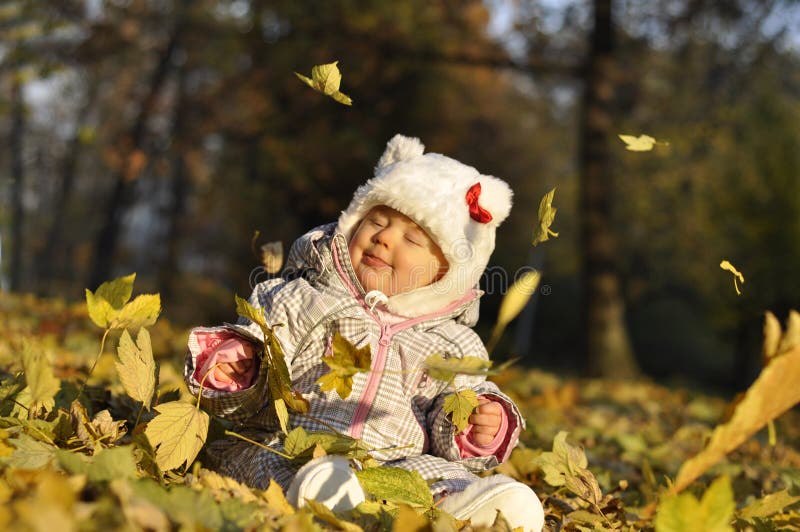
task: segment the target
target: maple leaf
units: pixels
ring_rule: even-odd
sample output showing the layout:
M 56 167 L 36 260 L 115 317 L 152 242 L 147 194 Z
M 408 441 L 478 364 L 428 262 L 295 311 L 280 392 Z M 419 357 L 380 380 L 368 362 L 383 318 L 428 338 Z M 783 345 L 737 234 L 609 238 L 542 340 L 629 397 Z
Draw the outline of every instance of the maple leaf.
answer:
M 117 350 L 118 354 L 118 360 L 114 362 L 125 392 L 133 399 L 142 402 L 148 410 L 154 393 L 156 381 L 156 365 L 153 356 L 149 332 L 143 326 L 139 331 L 135 345 L 127 329 L 122 333 Z
M 161 311 L 160 294 L 141 294 L 121 308 L 114 319 L 110 320 L 110 328 L 121 329 L 126 328 L 135 329 L 151 325 L 155 323 Z
M 332 63 L 317 65 L 312 68 L 312 77 L 310 78 L 295 72 L 295 75 L 302 81 L 315 90 L 332 98 L 336 101 L 345 105 L 352 105 L 352 99 L 339 91 L 341 81 L 342 77 L 337 65 L 338 61 Z
M 467 389 L 456 391 L 445 398 L 443 406 L 444 412 L 451 415 L 451 419 L 458 432 L 463 431 L 468 424 L 469 417 L 474 409 L 479 404 L 476 393 L 472 390 Z
M 659 504 L 654 522 L 656 532 L 731 532 L 735 529 L 730 524 L 734 516 L 735 505 L 730 480 L 726 475 L 714 481 L 703 495 L 700 501 L 693 495 L 688 493 L 666 497 Z
M 552 452 L 544 452 L 534 459 L 534 464 L 542 470 L 545 482 L 553 486 L 564 486 L 571 492 L 596 506 L 599 505 L 602 495 L 599 484 L 593 474 L 587 469 L 588 461 L 584 452 L 580 447 L 569 444 L 566 440 L 568 433 L 561 430 L 554 439 Z
M 552 202 L 556 188 L 554 188 L 543 196 L 540 202 L 538 213 L 538 221 L 534 231 L 532 245 L 535 246 L 548 240 L 550 236 L 558 237 L 558 234 L 550 229 L 556 215 L 557 209 L 552 207 Z
M 328 391 L 336 389 L 337 393 L 342 399 L 346 399 L 352 391 L 353 377 L 356 373 L 369 371 L 371 364 L 371 355 L 370 346 L 366 345 L 362 348 L 357 348 L 347 340 L 337 331 L 334 335 L 332 343 L 332 356 L 321 358 L 330 369 L 330 372 L 322 376 L 316 381 L 322 391 Z
M 153 408 L 160 414 L 148 423 L 145 430 L 145 434 L 151 445 L 156 451 L 156 462 L 163 471 L 179 468 L 184 463 L 190 464 L 197 455 L 205 442 L 208 433 L 209 415 L 192 404 L 173 401 L 161 404 Z
M 88 311 L 90 319 L 97 325 L 102 328 L 107 328 L 112 320 L 116 318 L 120 310 L 131 297 L 136 273 L 130 275 L 118 278 L 111 281 L 102 283 L 94 293 L 87 289 L 85 291 Z

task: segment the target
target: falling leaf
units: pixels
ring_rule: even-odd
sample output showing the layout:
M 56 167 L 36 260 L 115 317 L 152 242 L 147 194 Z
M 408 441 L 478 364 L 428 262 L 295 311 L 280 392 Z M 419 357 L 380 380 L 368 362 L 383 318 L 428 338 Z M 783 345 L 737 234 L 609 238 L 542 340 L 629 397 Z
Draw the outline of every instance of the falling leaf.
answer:
M 352 100 L 348 96 L 340 92 L 339 90 L 342 77 L 337 65 L 338 61 L 327 64 L 317 65 L 312 68 L 312 79 L 295 72 L 295 75 L 302 81 L 317 91 L 331 97 L 338 102 L 347 105 L 352 105 Z
M 738 285 L 737 280 L 742 283 L 746 282 L 743 276 L 728 260 L 724 260 L 720 263 L 720 267 L 724 270 L 732 272 L 734 276 L 734 286 L 737 294 L 741 296 L 741 292 Z
M 640 152 L 643 151 L 651 151 L 657 142 L 653 137 L 644 134 L 637 137 L 630 135 L 619 134 L 618 136 L 625 144 L 627 150 Z
M 714 481 L 703 495 L 700 501 L 693 495 L 689 493 L 668 496 L 660 502 L 654 522 L 656 532 L 731 532 L 735 529 L 730 524 L 734 517 L 735 504 L 730 479 L 726 476 L 722 476 Z
M 378 499 L 398 503 L 403 503 L 415 507 L 430 508 L 433 504 L 433 498 L 427 483 L 421 475 L 417 472 L 389 466 L 370 468 L 355 472 L 364 491 L 374 496 Z
M 456 391 L 444 398 L 443 408 L 444 412 L 451 415 L 451 419 L 458 432 L 463 431 L 468 424 L 468 420 L 473 410 L 479 404 L 476 393 L 472 390 L 467 389 Z
M 169 402 L 153 407 L 159 414 L 147 424 L 145 433 L 151 445 L 156 451 L 156 461 L 159 467 L 164 471 L 175 469 L 185 463 L 190 464 L 197 455 L 205 442 L 208 431 L 209 421 L 208 414 L 189 403 L 175 402 Z
M 270 274 L 275 274 L 280 271 L 283 261 L 283 245 L 281 241 L 275 241 L 266 243 L 260 246 L 261 262 L 266 272 Z
M 535 246 L 548 240 L 550 236 L 558 237 L 558 233 L 551 230 L 550 227 L 554 221 L 557 209 L 552 207 L 552 202 L 556 188 L 554 188 L 543 196 L 540 202 L 538 213 L 538 221 L 534 231 L 532 245 Z
M 782 337 L 777 350 L 777 354 L 781 354 L 790 351 L 799 345 L 800 345 L 800 313 L 794 310 L 791 310 L 788 315 L 786 330 Z
M 772 312 L 766 311 L 763 328 L 764 339 L 762 346 L 762 356 L 764 366 L 771 358 L 777 354 L 781 339 L 782 331 L 779 321 Z
M 139 331 L 135 345 L 127 329 L 122 333 L 117 350 L 119 359 L 114 362 L 125 392 L 133 399 L 143 403 L 145 408 L 149 410 L 151 401 L 153 397 L 156 381 L 156 367 L 152 351 L 150 334 L 143 326 Z
M 22 355 L 22 362 L 31 408 L 35 411 L 42 407 L 48 411 L 55 405 L 54 397 L 60 389 L 60 382 L 54 375 L 52 366 L 46 355 L 40 351 L 34 349 L 26 343 Z
M 766 366 L 738 403 L 731 417 L 727 422 L 716 427 L 703 451 L 682 464 L 670 493 L 678 493 L 768 423 L 782 414 L 800 401 L 800 389 L 797 385 L 800 380 L 800 345 L 791 351 L 775 358 Z
M 471 356 L 467 356 L 460 358 L 446 358 L 440 354 L 433 354 L 426 358 L 424 362 L 424 366 L 428 371 L 430 376 L 435 379 L 447 382 L 451 382 L 457 374 L 476 375 L 487 375 L 492 362 L 482 358 Z
M 526 272 L 516 280 L 506 293 L 501 302 L 496 323 L 493 329 L 490 339 L 487 343 L 487 351 L 490 353 L 494 350 L 507 325 L 522 311 L 534 293 L 540 281 L 541 273 L 535 270 L 531 270 Z
M 316 381 L 322 391 L 329 391 L 335 389 L 340 398 L 346 399 L 352 391 L 353 377 L 356 373 L 369 371 L 371 364 L 371 353 L 369 343 L 361 348 L 357 348 L 337 331 L 334 335 L 332 343 L 332 356 L 323 357 L 322 361 L 330 368 L 330 372 L 322 376 Z

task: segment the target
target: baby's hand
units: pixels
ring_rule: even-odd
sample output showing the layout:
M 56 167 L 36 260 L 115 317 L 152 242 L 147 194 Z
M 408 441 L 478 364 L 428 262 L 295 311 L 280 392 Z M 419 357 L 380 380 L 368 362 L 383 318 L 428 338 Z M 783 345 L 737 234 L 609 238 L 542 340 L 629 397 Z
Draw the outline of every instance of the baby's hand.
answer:
M 217 364 L 213 371 L 213 376 L 218 382 L 231 383 L 235 383 L 242 387 L 247 387 L 250 383 L 252 376 L 249 372 L 253 364 L 253 359 L 249 358 L 227 363 L 221 363 Z
M 502 406 L 498 403 L 485 398 L 479 397 L 479 404 L 473 411 L 469 418 L 469 422 L 473 425 L 471 432 L 472 439 L 476 444 L 485 446 L 491 443 L 497 434 L 501 426 L 502 416 Z

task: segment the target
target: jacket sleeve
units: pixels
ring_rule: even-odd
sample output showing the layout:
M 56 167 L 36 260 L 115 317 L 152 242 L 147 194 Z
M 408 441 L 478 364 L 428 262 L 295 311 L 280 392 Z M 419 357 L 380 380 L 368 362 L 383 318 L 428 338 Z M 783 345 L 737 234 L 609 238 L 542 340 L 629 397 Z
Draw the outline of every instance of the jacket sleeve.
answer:
M 525 426 L 525 421 L 513 400 L 499 389 L 495 383 L 488 381 L 482 376 L 458 375 L 453 382 L 456 390 L 472 389 L 477 395 L 486 395 L 502 405 L 508 417 L 508 427 L 502 441 L 494 454 L 465 458 L 461 458 L 461 450 L 456 442 L 457 429 L 444 409 L 444 401 L 452 392 L 452 387 L 436 397 L 427 417 L 430 434 L 430 454 L 442 457 L 450 461 L 462 463 L 466 467 L 474 471 L 482 471 L 493 468 L 506 460 L 517 443 L 521 432 Z M 479 337 L 471 329 L 461 326 L 466 332 L 459 333 L 458 356 L 476 356 L 488 360 L 488 355 Z

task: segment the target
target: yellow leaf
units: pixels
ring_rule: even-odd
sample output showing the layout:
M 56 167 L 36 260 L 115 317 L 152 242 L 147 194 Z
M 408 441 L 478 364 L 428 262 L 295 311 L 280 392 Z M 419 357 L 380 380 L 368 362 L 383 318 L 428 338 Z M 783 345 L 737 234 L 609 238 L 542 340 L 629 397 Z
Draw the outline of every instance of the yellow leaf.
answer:
M 451 415 L 451 419 L 458 432 L 463 431 L 468 424 L 468 419 L 474 409 L 479 404 L 476 393 L 473 390 L 465 389 L 453 393 L 447 396 L 444 400 L 443 408 L 444 412 Z
M 330 372 L 322 376 L 316 381 L 322 391 L 328 391 L 336 389 L 337 393 L 342 399 L 346 399 L 350 394 L 352 390 L 353 377 L 356 373 L 369 371 L 371 364 L 371 353 L 369 343 L 361 348 L 357 348 L 347 340 L 337 331 L 334 335 L 332 343 L 332 352 L 331 356 L 321 358 L 330 369 Z
M 333 526 L 335 530 L 341 530 L 347 532 L 363 532 L 362 528 L 356 524 L 341 520 L 333 512 L 333 511 L 320 502 L 310 499 L 306 499 L 306 504 L 311 510 L 317 518 L 324 522 Z
M 156 367 L 152 351 L 150 334 L 143 326 L 139 331 L 135 345 L 127 329 L 122 332 L 117 350 L 118 358 L 115 365 L 125 392 L 133 399 L 143 403 L 145 408 L 149 410 L 156 383 Z
M 415 507 L 430 508 L 433 504 L 433 498 L 427 483 L 419 472 L 388 466 L 367 468 L 355 473 L 364 491 L 382 500 L 410 505 Z
M 737 294 L 741 296 L 741 292 L 737 283 L 737 278 L 742 283 L 746 282 L 745 281 L 743 276 L 728 260 L 724 260 L 720 263 L 720 267 L 724 270 L 732 272 L 734 276 L 734 286 Z
M 791 350 L 800 344 L 800 313 L 794 310 L 790 310 L 787 322 L 786 331 L 781 339 L 777 352 L 779 354 L 786 352 Z
M 763 329 L 764 338 L 762 346 L 762 358 L 764 365 L 774 356 L 778 353 L 778 349 L 782 334 L 782 330 L 779 321 L 772 312 L 767 311 L 765 314 Z
M 456 374 L 481 375 L 487 375 L 489 367 L 491 366 L 491 361 L 477 357 L 472 356 L 468 356 L 461 358 L 444 358 L 440 353 L 428 356 L 424 362 L 424 367 L 428 369 L 430 376 L 435 379 L 449 382 L 453 380 Z
M 334 61 L 333 63 L 317 65 L 312 68 L 312 75 L 311 79 L 296 72 L 295 75 L 302 81 L 317 91 L 323 94 L 331 97 L 338 102 L 347 105 L 351 105 L 352 101 L 349 97 L 339 91 L 341 81 L 342 77 L 337 65 L 338 61 Z
M 524 308 L 535 291 L 539 283 L 541 276 L 540 272 L 534 270 L 526 272 L 515 281 L 502 300 L 498 314 L 498 317 L 492 332 L 491 338 L 487 344 L 487 350 L 491 353 L 502 335 L 506 327 Z
M 209 419 L 208 414 L 191 404 L 173 401 L 161 404 L 153 408 L 160 414 L 148 423 L 145 433 L 151 445 L 156 451 L 156 462 L 161 469 L 165 471 L 178 468 L 185 463 L 190 464 L 197 455 L 205 442 L 208 433 Z
M 55 404 L 54 397 L 60 388 L 60 382 L 54 375 L 51 363 L 46 355 L 40 351 L 35 351 L 25 342 L 22 357 L 23 370 L 30 399 L 31 410 L 35 411 L 42 407 L 49 411 Z
M 120 311 L 130 298 L 132 294 L 133 286 L 136 274 L 134 273 L 127 276 L 118 278 L 112 281 L 102 283 L 93 294 L 88 288 L 85 291 L 88 312 L 91 320 L 97 325 L 102 328 L 108 328 L 110 323 L 116 319 Z
M 295 510 L 287 500 L 280 485 L 271 478 L 268 488 L 263 492 L 262 496 L 266 501 L 269 506 L 283 515 L 290 515 L 295 513 Z
M 275 274 L 280 271 L 283 261 L 283 245 L 281 241 L 267 242 L 260 247 L 261 255 L 261 263 L 267 273 L 271 274 Z
M 769 494 L 760 499 L 757 499 L 739 512 L 742 519 L 749 520 L 756 518 L 765 518 L 783 511 L 787 507 L 800 502 L 800 497 L 790 495 L 788 489 L 783 490 L 775 493 Z
M 268 328 L 264 315 L 261 309 L 258 309 L 254 307 L 246 300 L 235 294 L 236 310 L 237 314 L 248 319 L 262 328 Z
M 428 519 L 421 515 L 411 507 L 404 504 L 400 504 L 392 528 L 392 532 L 426 532 L 431 530 L 431 525 Z
M 161 311 L 160 294 L 143 294 L 138 296 L 132 301 L 124 305 L 120 310 L 115 319 L 111 321 L 111 328 L 129 328 L 133 330 L 155 324 Z
M 716 427 L 704 450 L 684 463 L 681 467 L 671 489 L 672 494 L 679 492 L 772 420 L 776 418 L 800 402 L 800 389 L 797 385 L 800 380 L 800 346 L 796 346 L 788 353 L 774 358 L 770 364 L 764 368 L 759 376 L 746 392 L 737 405 L 730 419 L 725 423 Z
M 558 233 L 553 232 L 550 228 L 556 215 L 557 209 L 552 207 L 552 202 L 556 188 L 554 188 L 543 196 L 540 202 L 538 213 L 538 221 L 534 231 L 532 245 L 535 246 L 548 240 L 550 236 L 558 237 Z
M 730 480 L 726 475 L 714 481 L 699 501 L 693 495 L 688 493 L 668 496 L 660 502 L 654 522 L 656 532 L 731 532 L 735 529 L 730 524 L 734 517 L 735 504 Z
M 618 136 L 626 145 L 626 149 L 630 151 L 651 151 L 657 142 L 653 137 L 644 134 L 637 137 L 630 135 L 619 134 Z

